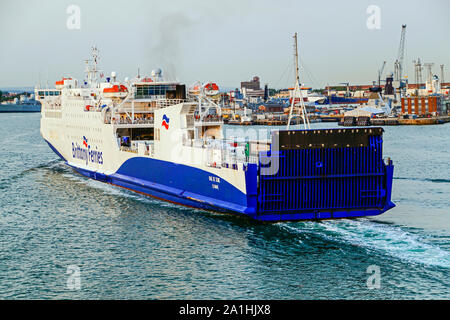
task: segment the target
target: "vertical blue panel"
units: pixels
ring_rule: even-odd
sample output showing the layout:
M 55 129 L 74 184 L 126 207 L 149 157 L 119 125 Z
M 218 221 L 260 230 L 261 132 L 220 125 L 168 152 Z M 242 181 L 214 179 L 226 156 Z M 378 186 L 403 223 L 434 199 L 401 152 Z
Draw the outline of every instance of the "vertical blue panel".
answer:
M 321 212 L 332 212 L 344 209 L 351 210 L 385 208 L 390 202 L 390 191 L 391 185 L 387 185 L 387 168 L 382 159 L 382 136 L 369 136 L 369 145 L 364 147 L 350 147 L 284 150 L 271 156 L 279 156 L 279 170 L 275 175 L 259 176 L 258 199 L 258 210 L 259 214 L 306 212 L 316 211 Z

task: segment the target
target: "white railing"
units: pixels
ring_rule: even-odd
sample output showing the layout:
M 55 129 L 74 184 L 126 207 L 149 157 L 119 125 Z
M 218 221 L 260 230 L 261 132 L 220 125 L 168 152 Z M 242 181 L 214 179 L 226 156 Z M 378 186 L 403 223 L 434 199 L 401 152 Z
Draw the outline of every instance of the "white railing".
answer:
M 200 125 L 204 123 L 223 123 L 223 120 L 221 116 L 215 115 L 208 115 L 204 117 L 203 118 L 203 119 L 197 116 L 195 120 L 195 124 Z
M 159 99 L 161 100 L 156 100 L 156 104 L 157 108 L 161 108 L 170 106 L 178 104 L 185 102 L 185 100 L 183 99 Z
M 145 119 L 135 119 L 133 122 L 131 119 L 127 118 L 120 118 L 112 120 L 108 119 L 107 119 L 106 123 L 111 123 L 115 125 L 122 125 L 145 124 L 154 124 L 154 120 L 153 118 Z
M 230 140 L 208 140 L 206 141 L 202 139 L 188 139 L 183 141 L 183 145 L 189 147 L 206 149 L 207 155 L 206 165 L 213 167 L 221 167 L 238 169 L 238 164 L 247 163 L 258 163 L 259 160 L 258 153 L 249 153 L 250 147 L 249 142 Z

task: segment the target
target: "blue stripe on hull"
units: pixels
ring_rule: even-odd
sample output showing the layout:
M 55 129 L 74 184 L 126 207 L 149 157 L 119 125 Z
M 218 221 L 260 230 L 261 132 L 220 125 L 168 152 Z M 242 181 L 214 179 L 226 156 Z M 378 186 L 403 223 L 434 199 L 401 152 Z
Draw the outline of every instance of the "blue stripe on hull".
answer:
M 137 157 L 128 160 L 121 166 L 117 172 L 109 176 L 93 171 L 71 166 L 74 170 L 87 177 L 103 182 L 112 184 L 163 200 L 195 208 L 213 211 L 240 214 L 256 220 L 270 222 L 304 220 L 350 218 L 379 215 L 395 206 L 389 199 L 387 207 L 359 210 L 339 210 L 326 212 L 278 213 L 257 214 L 256 210 L 257 206 L 256 167 L 249 166 L 246 173 L 247 196 L 222 178 L 218 190 L 211 188 L 210 176 L 218 177 L 208 172 L 188 166 L 147 158 Z M 66 159 L 47 141 L 46 141 L 54 152 L 67 163 Z M 389 190 L 392 186 L 392 171 L 387 176 Z
M 108 176 L 102 175 L 101 176 L 96 172 L 91 171 L 71 166 L 75 170 L 79 173 L 87 177 L 131 190 L 132 191 L 146 195 L 162 200 L 194 208 L 218 212 L 229 213 L 235 213 L 240 214 L 246 211 L 249 208 L 243 207 L 233 206 L 215 199 L 207 199 L 210 201 L 201 200 L 199 199 L 204 197 L 187 192 L 179 194 L 173 189 L 154 183 L 145 182 L 143 181 L 139 182 L 135 179 L 116 174 Z M 252 215 L 244 214 L 248 216 Z
M 125 183 L 145 190 L 162 192 L 173 197 L 177 197 L 181 199 L 193 199 L 202 206 L 209 206 L 223 210 L 246 214 L 250 215 L 255 213 L 255 207 L 249 207 L 248 202 L 247 195 L 228 182 L 214 174 L 203 170 L 185 165 L 160 160 L 141 157 L 135 157 L 126 161 L 115 173 L 110 176 L 112 180 L 118 183 Z M 213 188 L 214 185 L 218 186 L 218 189 Z

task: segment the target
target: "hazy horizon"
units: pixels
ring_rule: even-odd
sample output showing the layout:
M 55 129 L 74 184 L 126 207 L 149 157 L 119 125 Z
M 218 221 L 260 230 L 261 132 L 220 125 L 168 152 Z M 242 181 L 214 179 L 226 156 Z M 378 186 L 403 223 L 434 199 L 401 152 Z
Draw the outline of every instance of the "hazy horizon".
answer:
M 309 1 L 282 0 L 275 3 L 270 1 L 168 1 L 163 4 L 155 1 L 129 1 L 125 3 L 105 1 L 4 1 L 0 1 L 0 19 L 2 46 L 0 53 L 0 87 L 32 87 L 39 83 L 52 84 L 64 75 L 83 79 L 84 60 L 90 57 L 90 47 L 97 45 L 100 51 L 100 67 L 106 75 L 115 70 L 120 78 L 136 76 L 138 67 L 142 75 L 150 73 L 152 69 L 161 68 L 168 78 L 178 80 L 189 85 L 196 81 L 214 81 L 223 87 L 238 87 L 241 81 L 249 80 L 256 75 L 260 77 L 262 84 L 268 83 L 271 88 L 289 87 L 293 81 L 293 34 L 298 31 L 302 82 L 316 88 L 348 82 L 352 84 L 372 84 L 383 61 L 387 62 L 384 75 L 392 71 L 398 50 L 402 24 L 407 24 L 405 62 L 405 74 L 414 82 L 413 60 L 419 57 L 425 62 L 434 62 L 433 73 L 440 75 L 439 64 L 450 67 L 450 43 L 448 39 L 450 2 L 445 0 L 421 1 Z M 366 11 L 371 4 L 380 7 L 380 29 L 369 29 L 366 24 L 370 15 Z M 80 29 L 69 29 L 66 22 L 71 15 L 66 12 L 69 5 L 77 5 L 80 9 Z

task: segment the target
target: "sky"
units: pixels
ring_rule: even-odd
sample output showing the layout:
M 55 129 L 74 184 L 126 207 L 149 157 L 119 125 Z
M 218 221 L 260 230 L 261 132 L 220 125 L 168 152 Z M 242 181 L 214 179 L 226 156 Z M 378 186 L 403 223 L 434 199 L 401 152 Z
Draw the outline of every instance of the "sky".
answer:
M 155 68 L 162 68 L 164 77 L 190 85 L 196 81 L 215 81 L 222 87 L 239 87 L 241 81 L 246 81 L 257 75 L 272 88 L 290 87 L 294 80 L 293 35 L 296 31 L 299 37 L 301 83 L 316 88 L 348 82 L 352 84 L 372 84 L 382 64 L 386 60 L 385 74 L 391 72 L 398 52 L 402 24 L 407 24 L 405 54 L 405 72 L 410 81 L 414 80 L 413 60 L 420 57 L 422 61 L 435 63 L 434 74 L 440 74 L 439 65 L 444 64 L 450 71 L 450 0 L 398 0 L 394 1 L 374 0 L 311 1 L 291 0 L 207 0 L 124 1 L 74 0 L 0 0 L 0 87 L 32 86 L 54 82 L 64 76 L 84 78 L 84 60 L 89 58 L 91 46 L 96 45 L 100 51 L 99 65 L 106 75 L 115 70 L 119 78 L 134 77 L 139 67 L 141 75 L 148 74 Z M 79 8 L 79 19 L 75 19 L 74 11 L 66 12 L 72 4 Z M 379 7 L 379 16 L 374 11 L 367 11 L 370 6 Z

